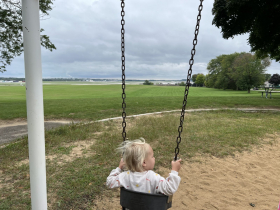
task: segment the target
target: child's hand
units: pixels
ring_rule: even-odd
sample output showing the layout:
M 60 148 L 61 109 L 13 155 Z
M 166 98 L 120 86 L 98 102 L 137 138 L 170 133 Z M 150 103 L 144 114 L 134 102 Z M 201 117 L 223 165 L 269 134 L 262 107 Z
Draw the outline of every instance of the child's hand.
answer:
M 119 167 L 122 171 L 124 169 L 122 168 L 126 165 L 125 164 L 123 160 L 123 158 L 120 160 Z
M 176 161 L 173 161 L 171 162 L 172 170 L 179 172 L 179 171 L 181 167 L 181 163 L 179 163 L 183 160 L 180 159 Z

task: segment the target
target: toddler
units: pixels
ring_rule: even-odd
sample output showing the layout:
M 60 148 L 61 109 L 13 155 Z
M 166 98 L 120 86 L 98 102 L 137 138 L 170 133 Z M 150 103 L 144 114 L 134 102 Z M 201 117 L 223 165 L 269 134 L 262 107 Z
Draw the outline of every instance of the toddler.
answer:
M 172 161 L 171 165 L 172 167 L 171 173 L 169 175 L 166 179 L 162 177 L 158 174 L 153 171 L 152 170 L 155 164 L 155 160 L 153 150 L 149 144 L 145 143 L 145 141 L 142 137 L 141 139 L 132 141 L 126 141 L 121 144 L 117 149 L 119 152 L 123 153 L 123 157 L 120 162 L 118 167 L 112 170 L 110 174 L 107 178 L 107 182 L 106 183 L 109 188 L 124 187 L 124 188 L 145 193 L 151 193 L 153 194 L 160 193 L 164 194 L 168 196 L 173 194 L 177 191 L 181 178 L 177 175 L 181 167 L 181 159 L 176 161 Z M 126 167 L 127 171 L 123 171 L 124 166 Z

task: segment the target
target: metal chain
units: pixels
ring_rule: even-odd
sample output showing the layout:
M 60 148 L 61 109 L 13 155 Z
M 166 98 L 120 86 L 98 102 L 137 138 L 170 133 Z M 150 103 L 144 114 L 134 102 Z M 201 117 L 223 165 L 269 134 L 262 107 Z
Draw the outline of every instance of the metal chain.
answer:
M 194 34 L 195 34 L 193 41 L 193 47 L 191 51 L 191 58 L 189 61 L 189 63 L 190 67 L 189 67 L 187 79 L 186 84 L 184 95 L 183 105 L 182 108 L 180 120 L 180 124 L 178 128 L 178 132 L 179 134 L 176 140 L 177 146 L 175 149 L 175 155 L 174 160 L 177 160 L 177 157 L 179 153 L 179 145 L 181 142 L 181 134 L 183 130 L 183 125 L 184 119 L 185 109 L 187 102 L 187 98 L 189 91 L 190 82 L 192 73 L 192 67 L 194 63 L 194 58 L 193 60 L 196 51 L 195 48 L 197 44 L 197 38 L 199 31 L 200 22 L 201 18 L 201 12 L 203 8 L 203 6 L 202 4 L 204 0 L 200 0 L 200 4 L 198 8 L 199 13 L 198 14 L 197 18 L 197 22 Z
M 122 62 L 122 100 L 123 98 L 122 106 L 123 110 L 122 115 L 123 120 L 122 125 L 123 129 L 122 133 L 123 141 L 127 140 L 126 139 L 126 124 L 125 117 L 126 119 L 126 114 L 125 110 L 126 106 L 125 100 L 126 96 L 125 91 L 125 41 L 124 36 L 125 32 L 124 28 L 125 22 L 124 18 L 125 14 L 124 8 L 125 6 L 124 0 L 121 0 L 121 9 L 122 7 L 121 16 L 122 17 L 121 22 L 122 27 L 121 30 L 121 50 L 122 54 L 121 58 Z

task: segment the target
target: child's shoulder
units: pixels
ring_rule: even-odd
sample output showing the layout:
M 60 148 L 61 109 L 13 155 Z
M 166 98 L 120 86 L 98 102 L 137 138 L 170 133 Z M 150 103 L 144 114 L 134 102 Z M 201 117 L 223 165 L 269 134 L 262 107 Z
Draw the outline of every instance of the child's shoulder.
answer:
M 147 173 L 147 175 L 153 176 L 157 176 L 159 177 L 161 176 L 157 173 L 151 170 L 150 169 Z

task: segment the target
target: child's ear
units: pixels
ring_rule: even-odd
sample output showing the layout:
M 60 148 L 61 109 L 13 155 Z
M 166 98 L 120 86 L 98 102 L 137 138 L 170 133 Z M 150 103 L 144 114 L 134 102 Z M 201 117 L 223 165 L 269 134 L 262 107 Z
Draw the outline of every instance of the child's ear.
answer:
M 146 166 L 145 159 L 142 164 L 143 168 L 144 167 Z

